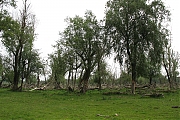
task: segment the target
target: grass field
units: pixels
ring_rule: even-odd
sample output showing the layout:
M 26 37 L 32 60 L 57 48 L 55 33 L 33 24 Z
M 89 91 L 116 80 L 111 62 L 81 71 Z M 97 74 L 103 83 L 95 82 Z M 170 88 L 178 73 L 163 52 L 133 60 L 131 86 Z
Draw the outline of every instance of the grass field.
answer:
M 172 93 L 163 93 L 165 97 L 157 98 L 143 97 L 140 95 L 105 95 L 101 94 L 106 90 L 99 91 L 95 90 L 89 91 L 85 94 L 82 95 L 77 93 L 69 93 L 63 90 L 43 91 L 13 92 L 6 89 L 0 89 L 0 120 L 48 120 L 71 119 L 83 120 L 88 119 L 108 119 L 119 120 L 123 119 L 132 120 L 136 119 L 139 120 L 166 120 L 164 119 L 171 120 L 176 120 L 180 119 L 180 108 L 172 108 L 172 106 L 180 106 L 180 89 L 176 92 Z

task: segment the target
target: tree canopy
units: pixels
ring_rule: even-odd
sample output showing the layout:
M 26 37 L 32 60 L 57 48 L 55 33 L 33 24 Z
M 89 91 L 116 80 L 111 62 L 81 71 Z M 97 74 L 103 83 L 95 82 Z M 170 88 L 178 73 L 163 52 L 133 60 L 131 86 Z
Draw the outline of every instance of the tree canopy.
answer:
M 156 57 L 155 62 L 157 62 L 162 59 L 161 58 L 163 52 L 163 48 L 166 41 L 166 39 L 162 39 L 162 35 L 166 34 L 166 29 L 162 23 L 166 20 L 169 20 L 169 17 L 170 13 L 166 8 L 161 0 L 152 1 L 144 0 L 110 0 L 107 2 L 106 9 L 106 18 L 105 20 L 106 28 L 109 32 L 108 37 L 111 42 L 115 52 L 116 52 L 116 59 L 120 62 L 118 63 L 122 64 L 125 58 L 128 62 L 130 65 L 131 72 L 132 76 L 132 93 L 135 93 L 135 84 L 137 76 L 137 68 L 140 64 L 145 62 L 145 59 L 150 52 L 151 51 Z
M 5 25 L 1 26 L 2 34 L 2 40 L 1 38 L 2 43 L 5 47 L 7 51 L 9 58 L 13 60 L 8 63 L 12 66 L 13 72 L 13 90 L 17 90 L 19 89 L 18 84 L 20 80 L 20 78 L 22 79 L 21 83 L 23 82 L 23 81 L 26 76 L 26 80 L 27 80 L 30 73 L 33 72 L 33 68 L 35 71 L 35 65 L 39 65 L 37 61 L 39 61 L 38 55 L 40 55 L 35 51 L 37 50 L 33 50 L 33 42 L 35 39 L 35 15 L 29 13 L 30 5 L 27 0 L 25 0 L 23 4 L 23 8 L 20 12 L 20 15 L 18 19 L 16 20 L 13 18 L 9 16 L 8 16 L 3 19 L 2 19 L 1 23 Z M 21 84 L 21 88 L 22 88 L 22 84 Z M 34 65 L 31 64 L 34 63 Z
M 99 22 L 97 20 L 95 15 L 90 11 L 86 11 L 84 18 L 82 17 L 76 16 L 73 18 L 67 18 L 66 21 L 68 24 L 67 29 L 66 27 L 64 31 L 62 34 L 62 41 L 63 39 L 65 44 L 64 44 L 67 49 L 72 50 L 72 51 L 75 55 L 79 57 L 81 65 L 82 66 L 83 66 L 84 71 L 82 79 L 80 80 L 80 84 L 84 83 L 83 84 L 83 92 L 85 92 L 87 88 L 88 79 L 89 79 L 91 73 L 94 69 L 97 64 L 98 59 L 100 56 L 99 51 L 103 50 L 102 49 L 100 46 L 103 44 L 103 40 L 101 35 L 102 31 L 102 29 Z

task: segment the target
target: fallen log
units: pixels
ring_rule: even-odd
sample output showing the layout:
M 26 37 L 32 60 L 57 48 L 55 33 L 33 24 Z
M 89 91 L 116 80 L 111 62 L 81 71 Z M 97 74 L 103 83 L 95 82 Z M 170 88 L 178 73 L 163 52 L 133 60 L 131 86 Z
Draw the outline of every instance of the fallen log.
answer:
M 164 97 L 165 96 L 161 93 L 155 93 L 151 94 L 145 94 L 141 97 L 149 96 L 150 97 L 156 98 L 160 97 Z
M 30 90 L 28 91 L 40 90 L 45 90 L 46 86 L 44 86 L 39 88 L 35 87 L 36 88 Z

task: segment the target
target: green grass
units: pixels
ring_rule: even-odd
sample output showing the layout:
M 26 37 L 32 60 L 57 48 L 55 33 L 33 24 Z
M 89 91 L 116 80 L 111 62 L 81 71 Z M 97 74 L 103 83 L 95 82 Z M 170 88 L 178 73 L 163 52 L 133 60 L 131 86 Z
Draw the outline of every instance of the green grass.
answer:
M 172 106 L 180 106 L 179 96 L 180 90 L 176 92 L 172 93 L 164 93 L 165 98 L 157 98 L 141 97 L 141 95 L 105 95 L 101 94 L 106 91 L 96 91 L 98 90 L 89 91 L 85 94 L 82 95 L 77 93 L 68 93 L 62 90 L 44 91 L 20 92 L 13 92 L 6 89 L 0 89 L 0 120 L 48 120 L 71 119 L 83 120 L 88 119 L 112 119 L 117 120 L 122 119 L 135 120 L 133 119 L 142 120 L 166 120 L 164 119 L 171 120 L 176 120 L 180 119 L 180 108 L 172 108 Z

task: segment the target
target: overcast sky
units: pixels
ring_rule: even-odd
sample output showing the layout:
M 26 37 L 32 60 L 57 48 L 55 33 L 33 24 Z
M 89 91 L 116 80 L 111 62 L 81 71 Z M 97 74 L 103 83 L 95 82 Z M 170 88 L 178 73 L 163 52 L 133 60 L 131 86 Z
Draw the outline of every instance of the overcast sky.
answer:
M 35 48 L 40 50 L 41 56 L 46 58 L 48 53 L 49 54 L 53 52 L 52 45 L 54 45 L 56 40 L 57 41 L 61 37 L 58 35 L 60 31 L 63 31 L 66 26 L 66 24 L 63 20 L 68 17 L 66 16 L 73 17 L 76 15 L 84 16 L 85 11 L 88 10 L 92 10 L 92 12 L 96 15 L 99 20 L 103 18 L 104 16 L 105 5 L 107 1 L 108 0 L 30 0 L 31 6 L 32 6 L 31 11 L 36 15 L 38 22 L 36 30 L 37 35 L 38 34 L 37 38 L 35 42 Z M 180 4 L 180 0 L 163 0 L 167 6 L 171 7 L 169 8 L 172 14 L 171 19 L 172 17 L 171 27 L 173 42 L 173 47 L 175 50 L 180 52 L 179 41 L 179 35 L 180 20 L 179 13 L 180 9 L 179 4 Z M 22 8 L 20 7 L 22 4 L 22 0 L 17 0 L 19 8 Z
M 60 37 L 58 33 L 63 31 L 67 24 L 63 21 L 68 17 L 74 17 L 75 15 L 84 16 L 85 11 L 88 10 L 92 10 L 99 20 L 103 18 L 104 16 L 104 10 L 105 4 L 107 0 L 30 0 L 31 6 L 32 6 L 31 10 L 36 16 L 38 22 L 36 30 L 37 35 L 38 34 L 37 38 L 35 42 L 35 48 L 39 49 L 42 57 L 47 57 L 47 54 L 52 53 L 53 51 L 52 45 L 54 45 L 56 40 L 57 41 Z M 22 6 L 22 0 L 17 0 L 18 2 L 18 6 Z
M 38 21 L 36 32 L 38 35 L 36 40 L 34 44 L 36 49 L 39 49 L 41 56 L 47 58 L 49 53 L 50 55 L 53 51 L 52 45 L 55 45 L 55 41 L 56 41 L 60 38 L 59 33 L 63 31 L 67 24 L 63 21 L 68 17 L 74 17 L 75 15 L 84 16 L 85 11 L 88 10 L 92 10 L 92 11 L 96 16 L 98 20 L 104 19 L 102 18 L 106 15 L 104 15 L 105 5 L 108 0 L 29 0 L 31 4 L 31 11 L 35 14 Z M 164 1 L 166 6 L 168 7 L 172 14 L 171 18 L 172 20 L 170 24 L 170 29 L 172 33 L 173 42 L 172 45 L 174 50 L 179 52 L 180 54 L 180 43 L 179 36 L 180 20 L 179 13 L 180 9 L 179 4 L 180 6 L 180 0 L 162 0 Z M 113 61 L 113 57 L 112 59 L 108 60 L 109 67 L 108 67 L 111 72 L 115 73 L 118 78 L 120 71 L 120 69 L 118 64 L 113 62 L 109 62 L 109 61 Z M 16 0 L 18 1 L 17 5 L 20 7 L 18 9 L 22 8 L 22 0 Z

